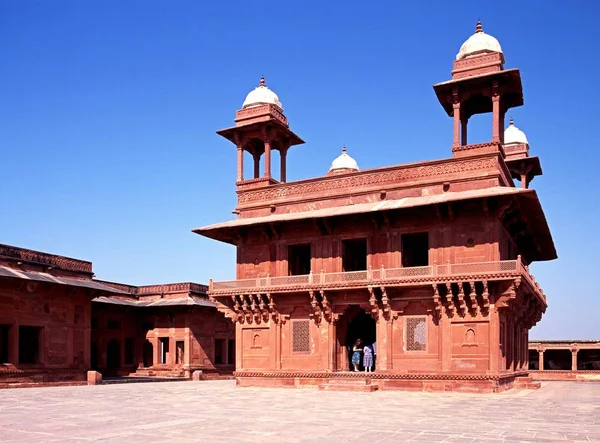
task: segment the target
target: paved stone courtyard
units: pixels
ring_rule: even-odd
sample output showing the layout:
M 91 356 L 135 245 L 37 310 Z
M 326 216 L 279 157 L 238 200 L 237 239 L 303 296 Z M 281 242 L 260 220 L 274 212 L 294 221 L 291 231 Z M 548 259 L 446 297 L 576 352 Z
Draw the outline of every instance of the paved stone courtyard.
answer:
M 498 394 L 427 393 L 390 391 L 369 393 L 320 391 L 314 390 L 236 388 L 233 381 L 209 381 L 205 382 L 172 382 L 66 387 L 11 389 L 0 390 L 0 442 L 82 442 L 91 441 L 114 442 L 330 442 L 383 442 L 424 441 L 429 442 L 600 441 L 600 383 L 553 382 L 544 384 L 539 391 L 514 390 Z

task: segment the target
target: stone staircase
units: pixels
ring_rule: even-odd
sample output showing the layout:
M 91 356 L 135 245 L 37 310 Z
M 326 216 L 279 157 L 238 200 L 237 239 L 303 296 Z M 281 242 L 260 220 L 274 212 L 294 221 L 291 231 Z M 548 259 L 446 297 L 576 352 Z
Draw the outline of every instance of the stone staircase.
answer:
M 375 391 L 379 389 L 379 385 L 375 383 L 372 383 L 372 379 L 367 377 L 362 378 L 332 378 L 319 385 L 319 390 L 338 391 L 348 391 L 371 392 Z
M 514 381 L 513 388 L 518 389 L 538 389 L 541 387 L 541 383 L 538 381 L 533 380 L 533 378 L 529 376 L 518 376 L 520 377 L 516 377 Z

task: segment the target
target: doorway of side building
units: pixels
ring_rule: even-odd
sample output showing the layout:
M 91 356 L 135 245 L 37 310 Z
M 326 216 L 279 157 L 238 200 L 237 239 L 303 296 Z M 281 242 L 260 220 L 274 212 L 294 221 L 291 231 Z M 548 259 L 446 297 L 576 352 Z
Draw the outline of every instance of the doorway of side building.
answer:
M 358 338 L 362 341 L 362 346 L 373 346 L 376 341 L 376 322 L 366 311 L 358 306 L 353 305 L 349 307 L 343 315 L 342 320 L 338 322 L 337 331 L 338 350 L 337 351 L 337 371 L 353 371 L 352 359 L 353 347 Z M 361 352 L 361 363 L 358 370 L 364 371 L 363 361 Z M 376 365 L 376 359 L 374 359 L 374 365 L 372 369 L 374 370 Z
M 154 356 L 154 350 L 153 345 L 151 341 L 146 339 L 143 345 L 143 365 L 146 369 L 153 366 Z
M 108 374 L 116 372 L 120 365 L 120 345 L 118 340 L 113 339 L 108 342 L 107 347 L 107 351 L 106 364 Z

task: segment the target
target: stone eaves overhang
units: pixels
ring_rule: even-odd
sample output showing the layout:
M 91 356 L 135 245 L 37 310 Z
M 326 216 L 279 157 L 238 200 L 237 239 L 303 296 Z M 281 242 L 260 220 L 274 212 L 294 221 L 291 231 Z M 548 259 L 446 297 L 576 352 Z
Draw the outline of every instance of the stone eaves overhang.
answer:
M 521 189 L 509 187 L 492 187 L 483 189 L 453 192 L 446 192 L 441 194 L 406 198 L 338 207 L 326 208 L 309 211 L 275 214 L 260 217 L 244 218 L 194 229 L 193 232 L 206 237 L 235 245 L 240 244 L 240 230 L 263 225 L 272 225 L 295 222 L 303 220 L 320 219 L 360 214 L 367 214 L 385 211 L 396 211 L 451 202 L 468 201 L 489 198 L 503 198 L 507 200 L 513 199 L 517 201 L 523 217 L 527 223 L 527 230 L 537 250 L 531 260 L 551 260 L 557 258 L 556 252 L 549 228 L 536 192 L 532 189 Z
M 479 91 L 484 90 L 489 86 L 491 81 L 497 80 L 499 84 L 505 91 L 502 98 L 503 105 L 506 109 L 523 105 L 523 93 L 519 69 L 504 70 L 451 80 L 433 85 L 433 87 L 438 99 L 448 116 L 453 116 L 454 93 L 467 93 L 471 94 L 471 91 Z M 490 105 L 487 100 L 477 100 L 474 95 L 475 100 L 469 101 L 465 111 L 468 117 L 477 114 L 491 112 Z
M 90 279 L 68 278 L 70 277 L 58 277 L 48 273 L 29 271 L 23 271 L 4 266 L 0 266 L 0 278 L 5 278 L 18 279 L 26 281 L 47 283 L 82 288 L 91 290 L 123 295 L 128 293 L 123 291 Z

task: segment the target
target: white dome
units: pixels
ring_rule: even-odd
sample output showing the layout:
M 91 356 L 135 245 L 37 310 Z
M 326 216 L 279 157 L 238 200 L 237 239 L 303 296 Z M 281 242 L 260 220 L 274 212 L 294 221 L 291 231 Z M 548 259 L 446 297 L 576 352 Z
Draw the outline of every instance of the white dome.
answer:
M 528 144 L 527 138 L 524 132 L 517 128 L 514 124 L 512 117 L 509 125 L 504 132 L 504 145 L 513 144 Z
M 347 154 L 345 146 L 343 147 L 341 155 L 334 159 L 330 167 L 329 172 L 340 170 L 351 170 L 360 171 L 357 163 L 352 157 Z
M 260 83 L 258 87 L 257 87 L 249 93 L 243 103 L 242 108 L 258 106 L 265 104 L 272 104 L 276 105 L 280 108 L 282 108 L 282 105 L 277 95 L 271 90 L 266 86 L 264 77 L 261 77 Z
M 462 59 L 470 55 L 484 51 L 503 53 L 500 44 L 496 38 L 484 32 L 480 22 L 477 22 L 476 32 L 463 43 L 456 57 L 456 61 Z

